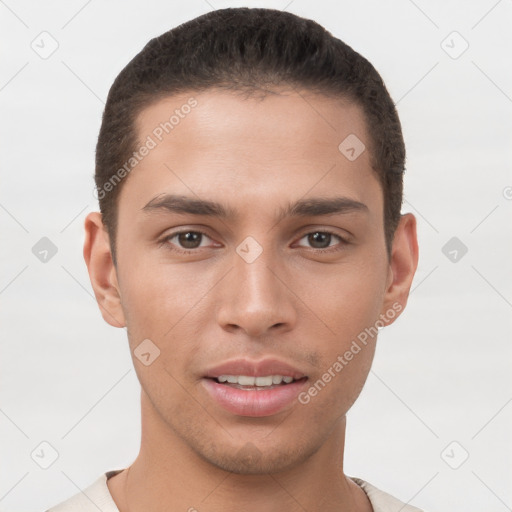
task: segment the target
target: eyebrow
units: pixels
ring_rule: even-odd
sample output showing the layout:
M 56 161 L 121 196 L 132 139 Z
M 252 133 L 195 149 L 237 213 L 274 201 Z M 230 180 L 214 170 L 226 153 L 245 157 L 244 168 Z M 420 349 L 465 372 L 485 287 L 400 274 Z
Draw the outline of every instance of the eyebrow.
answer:
M 214 201 L 172 194 L 162 194 L 153 198 L 141 209 L 144 213 L 159 212 L 166 212 L 216 217 L 225 219 L 238 217 L 237 210 Z M 369 213 L 368 207 L 363 203 L 347 197 L 318 197 L 298 200 L 278 210 L 277 218 L 278 222 L 287 217 L 299 217 L 316 216 L 357 212 Z

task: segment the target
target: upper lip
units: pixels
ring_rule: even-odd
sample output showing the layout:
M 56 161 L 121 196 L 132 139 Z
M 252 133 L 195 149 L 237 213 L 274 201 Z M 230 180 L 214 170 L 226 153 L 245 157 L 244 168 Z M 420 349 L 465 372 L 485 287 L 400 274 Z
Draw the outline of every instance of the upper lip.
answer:
M 224 362 L 207 370 L 205 377 L 210 378 L 216 378 L 222 375 L 245 376 L 264 376 L 275 375 L 288 376 L 293 377 L 295 381 L 306 376 L 303 372 L 287 363 L 276 359 L 268 358 L 261 360 L 255 361 L 248 359 L 238 359 Z

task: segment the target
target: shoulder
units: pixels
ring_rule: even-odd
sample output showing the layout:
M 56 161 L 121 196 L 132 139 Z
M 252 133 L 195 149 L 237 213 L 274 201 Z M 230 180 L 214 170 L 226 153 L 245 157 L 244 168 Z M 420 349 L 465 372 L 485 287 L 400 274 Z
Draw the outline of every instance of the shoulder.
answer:
M 423 512 L 422 510 L 407 504 L 387 493 L 379 489 L 367 482 L 359 478 L 350 477 L 353 481 L 361 487 L 368 497 L 373 508 L 374 512 Z
M 108 471 L 103 474 L 85 489 L 66 500 L 47 510 L 46 512 L 98 512 L 99 509 L 103 512 L 119 512 L 119 511 L 109 491 L 107 484 L 107 479 L 123 470 L 120 469 Z

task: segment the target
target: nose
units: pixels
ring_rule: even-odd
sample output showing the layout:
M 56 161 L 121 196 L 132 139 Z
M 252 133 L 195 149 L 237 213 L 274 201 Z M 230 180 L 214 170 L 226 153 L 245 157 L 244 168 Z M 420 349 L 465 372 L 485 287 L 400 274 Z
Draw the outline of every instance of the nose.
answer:
M 290 287 L 289 279 L 283 265 L 279 263 L 271 250 L 265 249 L 254 261 L 249 262 L 235 253 L 233 257 L 233 268 L 222 285 L 217 312 L 217 320 L 222 328 L 231 332 L 242 331 L 251 338 L 256 338 L 271 334 L 287 332 L 293 328 L 297 319 L 297 313 L 293 302 L 294 294 Z

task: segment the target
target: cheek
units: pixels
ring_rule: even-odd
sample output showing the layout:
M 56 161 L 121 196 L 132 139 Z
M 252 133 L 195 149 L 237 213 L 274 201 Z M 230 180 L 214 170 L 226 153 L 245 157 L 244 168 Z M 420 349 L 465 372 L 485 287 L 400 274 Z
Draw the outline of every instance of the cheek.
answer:
M 126 318 L 128 339 L 133 361 L 141 382 L 149 395 L 158 400 L 160 385 L 166 389 L 165 396 L 180 397 L 183 390 L 176 382 L 184 383 L 183 375 L 184 369 L 189 368 L 190 363 L 201 357 L 199 340 L 203 339 L 205 322 L 211 317 L 211 311 L 207 311 L 209 295 L 216 281 L 204 270 L 180 269 L 178 265 L 166 265 L 166 263 L 145 261 L 143 265 L 137 265 L 133 258 L 132 271 L 125 278 L 121 287 L 123 310 Z M 137 347 L 146 339 L 151 340 L 159 350 L 158 358 L 147 368 L 136 359 Z
M 359 394 L 369 373 L 375 350 L 377 332 L 376 323 L 379 318 L 385 289 L 385 265 L 376 261 L 367 261 L 365 265 L 358 263 L 338 267 L 331 276 L 303 276 L 302 284 L 315 282 L 317 286 L 303 290 L 308 293 L 308 301 L 313 311 L 318 313 L 321 323 L 312 315 L 308 315 L 304 327 L 305 331 L 313 332 L 310 322 L 314 321 L 317 326 L 317 339 L 315 345 L 320 361 L 315 376 L 311 379 L 309 391 L 303 401 L 315 408 L 315 413 L 324 416 L 342 415 L 348 410 Z
M 345 416 L 356 400 L 363 387 L 369 372 L 374 352 L 374 345 L 368 344 L 349 361 L 342 363 L 335 359 L 325 366 L 325 372 L 310 380 L 308 388 L 298 396 L 298 401 L 304 409 L 304 414 L 314 418 L 317 425 L 333 426 L 338 420 Z
M 305 302 L 312 314 L 315 313 L 322 322 L 326 336 L 337 341 L 329 345 L 332 349 L 341 350 L 345 344 L 355 338 L 363 331 L 374 324 L 379 317 L 385 293 L 386 270 L 385 265 L 378 261 L 369 261 L 362 257 L 359 262 L 352 262 L 325 269 L 323 272 L 305 273 L 301 276 L 302 289 L 301 293 L 308 298 Z
M 197 315 L 197 311 L 201 311 L 201 303 L 212 287 L 209 277 L 200 269 L 181 269 L 179 265 L 167 265 L 159 261 L 152 261 L 148 259 L 143 262 L 138 263 L 135 257 L 123 268 L 131 270 L 125 271 L 120 281 L 122 304 L 131 331 L 139 336 L 159 338 L 163 339 L 171 336 L 173 331 L 181 327 L 183 319 L 187 319 L 189 315 Z
M 358 293 L 350 293 L 349 289 L 338 290 L 330 299 L 322 304 L 320 300 L 316 303 L 324 315 L 323 320 L 329 327 L 329 331 L 323 329 L 326 335 L 317 337 L 315 345 L 319 361 L 315 373 L 309 380 L 309 386 L 298 401 L 309 408 L 308 413 L 319 419 L 323 418 L 327 423 L 335 421 L 347 412 L 360 394 L 369 373 L 374 356 L 377 337 L 377 331 L 375 324 L 379 314 L 380 302 L 369 289 L 367 293 L 358 286 Z

